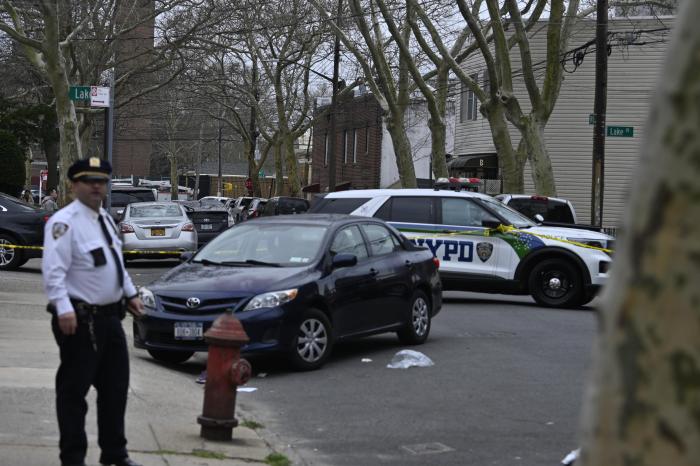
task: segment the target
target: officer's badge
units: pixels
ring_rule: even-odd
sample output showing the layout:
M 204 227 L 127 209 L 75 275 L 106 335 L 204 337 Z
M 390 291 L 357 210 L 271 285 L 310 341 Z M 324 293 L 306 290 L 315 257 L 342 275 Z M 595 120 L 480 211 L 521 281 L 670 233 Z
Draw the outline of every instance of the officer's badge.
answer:
M 493 251 L 493 244 L 485 242 L 481 242 L 476 245 L 476 251 L 479 258 L 482 262 L 486 262 L 491 256 Z
M 53 224 L 52 229 L 52 235 L 54 239 L 57 239 L 64 235 L 69 228 L 67 224 L 59 222 L 57 222 Z
M 89 160 L 89 166 L 92 168 L 99 168 L 101 164 L 101 162 L 99 158 L 97 157 L 90 157 Z

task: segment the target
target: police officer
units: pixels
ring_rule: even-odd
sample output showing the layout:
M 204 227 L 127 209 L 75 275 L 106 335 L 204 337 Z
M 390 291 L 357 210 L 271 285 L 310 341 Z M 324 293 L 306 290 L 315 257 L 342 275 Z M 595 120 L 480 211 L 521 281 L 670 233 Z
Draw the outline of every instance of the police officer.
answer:
M 102 465 L 137 466 L 127 455 L 124 420 L 129 380 L 129 365 L 125 334 L 120 321 L 127 310 L 137 319 L 143 315 L 143 305 L 125 268 L 121 256 L 121 245 L 116 226 L 101 204 L 106 195 L 107 182 L 111 173 L 111 165 L 95 156 L 75 163 L 67 170 L 75 200 L 52 216 L 46 225 L 42 268 L 45 291 L 49 299 L 53 333 L 60 350 L 60 364 L 56 378 L 56 394 L 57 414 L 60 433 L 60 458 L 63 465 L 83 465 L 87 448 L 85 417 L 87 411 L 86 394 L 92 384 L 97 390 L 98 443 L 101 450 L 100 461 Z

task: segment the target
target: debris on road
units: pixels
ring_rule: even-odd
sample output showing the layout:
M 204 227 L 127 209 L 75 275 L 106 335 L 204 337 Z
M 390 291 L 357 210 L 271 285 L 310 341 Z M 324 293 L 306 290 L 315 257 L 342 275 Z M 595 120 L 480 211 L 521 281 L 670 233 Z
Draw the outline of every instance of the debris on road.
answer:
M 367 363 L 372 362 L 372 359 L 368 358 L 362 358 L 361 361 L 363 363 Z
M 562 461 L 561 463 L 566 466 L 570 466 L 574 464 L 574 462 L 578 459 L 580 452 L 580 448 L 570 452 Z
M 387 368 L 396 369 L 406 369 L 412 367 L 428 367 L 434 365 L 433 361 L 428 357 L 422 353 L 412 350 L 401 350 L 395 354 L 392 360 L 387 366 Z
M 253 392 L 257 390 L 257 388 L 251 387 L 238 387 L 237 390 L 237 392 Z

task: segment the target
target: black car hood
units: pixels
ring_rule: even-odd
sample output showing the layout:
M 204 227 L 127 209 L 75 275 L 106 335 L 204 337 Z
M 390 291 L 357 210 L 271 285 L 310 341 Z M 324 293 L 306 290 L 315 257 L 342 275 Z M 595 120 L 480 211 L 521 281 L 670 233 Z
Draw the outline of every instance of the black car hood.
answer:
M 237 295 L 256 294 L 269 291 L 273 291 L 296 287 L 308 282 L 311 276 L 318 273 L 314 267 L 241 267 L 205 265 L 197 263 L 185 263 L 171 270 L 147 286 L 153 291 L 160 293 L 191 291 L 225 292 Z

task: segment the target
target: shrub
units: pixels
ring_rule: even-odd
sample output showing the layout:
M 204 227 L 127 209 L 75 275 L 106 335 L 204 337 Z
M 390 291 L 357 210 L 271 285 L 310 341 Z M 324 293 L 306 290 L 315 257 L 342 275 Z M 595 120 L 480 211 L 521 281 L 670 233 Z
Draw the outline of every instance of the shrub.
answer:
M 25 183 L 25 157 L 23 149 L 19 145 L 14 135 L 4 130 L 0 130 L 0 191 L 18 197 Z

